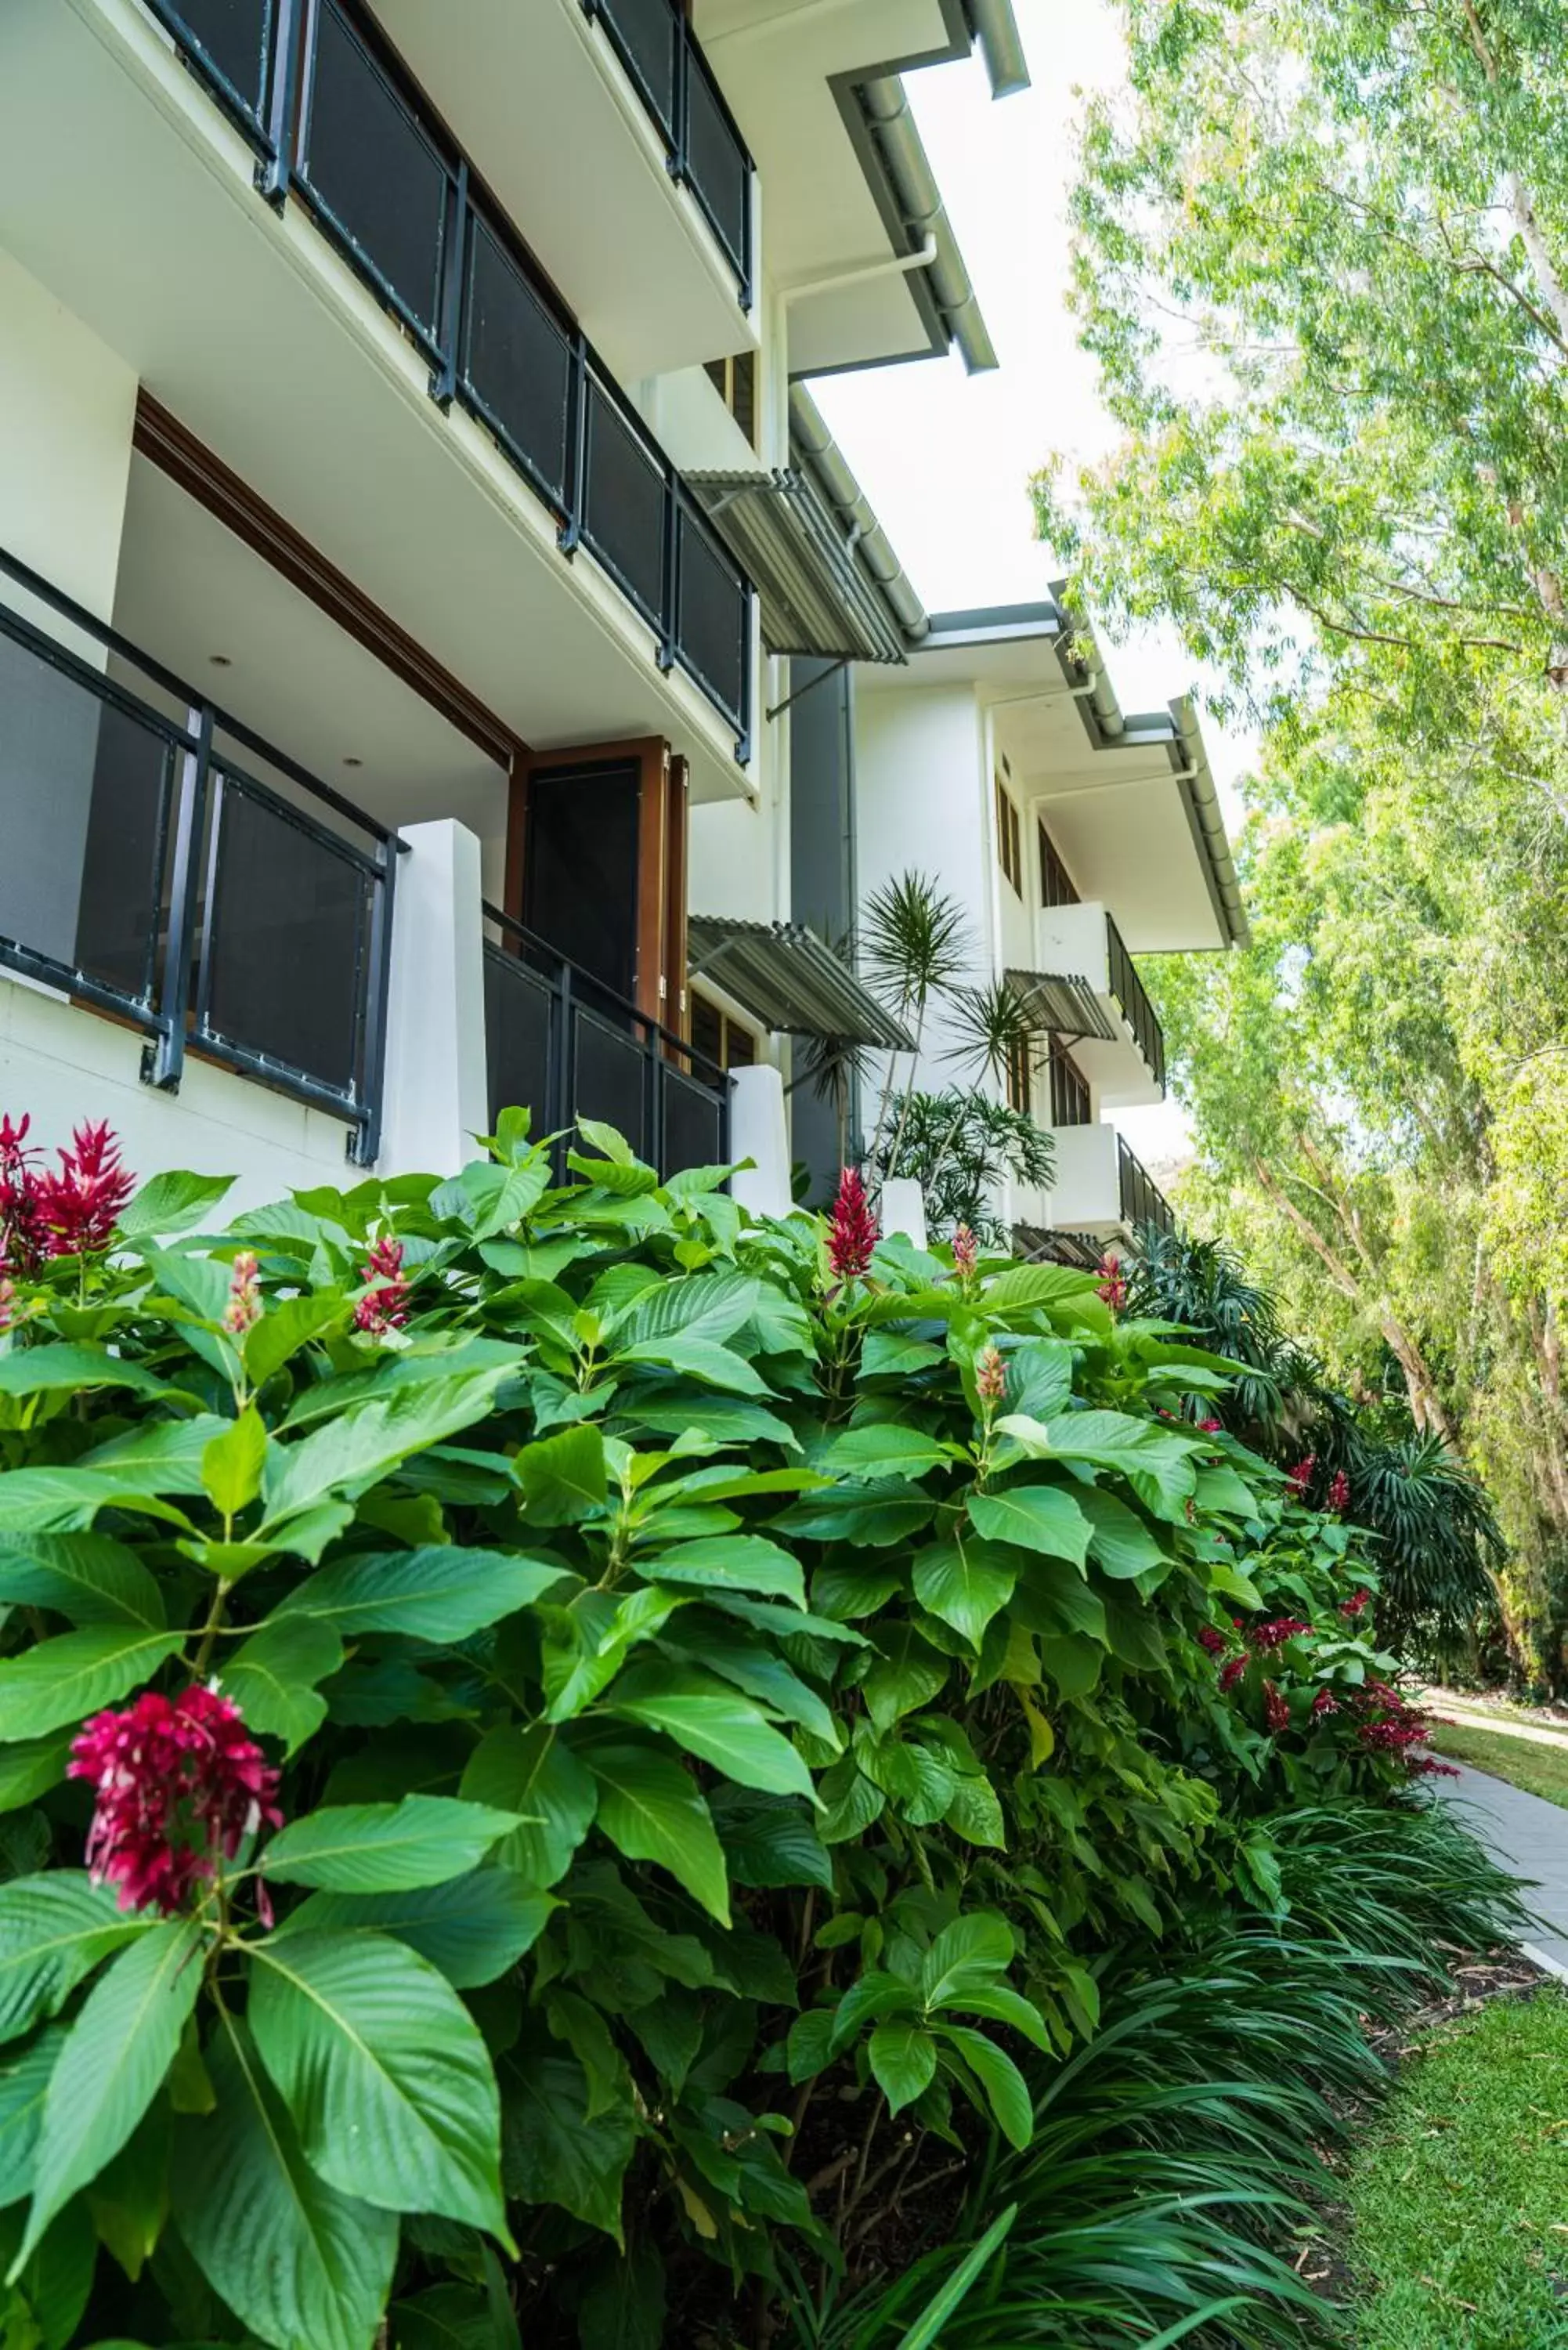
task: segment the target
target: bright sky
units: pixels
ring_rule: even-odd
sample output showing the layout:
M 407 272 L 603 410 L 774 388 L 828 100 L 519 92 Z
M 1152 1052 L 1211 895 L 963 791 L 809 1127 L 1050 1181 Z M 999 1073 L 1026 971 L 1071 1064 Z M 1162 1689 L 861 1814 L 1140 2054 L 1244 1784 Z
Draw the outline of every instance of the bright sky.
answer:
M 980 58 L 909 76 L 907 84 L 929 155 L 1002 364 L 995 372 L 968 378 L 958 357 L 821 380 L 812 390 L 929 610 L 1042 598 L 1062 567 L 1034 537 L 1028 479 L 1054 449 L 1075 464 L 1100 457 L 1115 445 L 1116 428 L 1100 403 L 1095 364 L 1076 348 L 1074 321 L 1064 305 L 1069 276 L 1064 208 L 1083 90 L 1124 85 L 1125 54 L 1118 16 L 1106 0 L 1076 0 L 1068 40 L 1060 0 L 1013 0 L 1033 82 L 1028 93 L 992 102 Z M 1200 681 L 1173 633 L 1151 629 L 1118 647 L 1101 641 L 1124 710 L 1154 710 Z M 1116 1115 L 1145 1159 L 1168 1161 L 1184 1151 L 1185 1121 L 1172 1104 Z M 1252 755 L 1252 739 L 1203 721 L 1210 761 L 1233 833 L 1240 815 L 1232 783 Z

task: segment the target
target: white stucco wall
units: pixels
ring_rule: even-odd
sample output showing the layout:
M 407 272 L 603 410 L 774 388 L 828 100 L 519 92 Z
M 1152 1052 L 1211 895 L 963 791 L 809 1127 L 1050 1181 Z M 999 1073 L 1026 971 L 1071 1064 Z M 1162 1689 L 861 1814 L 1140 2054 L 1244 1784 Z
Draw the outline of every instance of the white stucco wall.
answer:
M 994 853 L 984 718 L 971 685 L 867 691 L 860 681 L 856 723 L 857 871 L 861 907 L 883 884 L 912 869 L 933 877 L 964 909 L 971 977 L 979 984 L 995 970 L 996 901 L 992 886 Z M 953 1082 L 954 1066 L 940 1057 L 950 1037 L 939 1015 L 929 1025 L 921 1066 L 921 1082 L 937 1087 Z

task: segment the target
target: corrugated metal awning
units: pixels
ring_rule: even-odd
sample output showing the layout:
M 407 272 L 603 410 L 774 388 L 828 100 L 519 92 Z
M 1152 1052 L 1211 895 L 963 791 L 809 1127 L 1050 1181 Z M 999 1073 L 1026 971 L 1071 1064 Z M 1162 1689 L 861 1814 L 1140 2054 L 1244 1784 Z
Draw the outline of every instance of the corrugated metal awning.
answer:
M 1102 1008 L 1089 983 L 1081 977 L 1008 969 L 1005 983 L 1021 1002 L 1038 1031 L 1070 1038 L 1114 1041 L 1117 1033 Z
M 706 976 L 729 993 L 769 1030 L 804 1035 L 837 1038 L 850 1044 L 909 1051 L 914 1048 L 911 1035 L 820 938 L 802 924 L 761 922 L 692 913 L 689 918 L 689 962 L 692 976 Z
M 770 653 L 891 663 L 907 661 L 908 650 L 902 632 L 815 484 L 794 468 L 766 472 L 694 472 L 683 477 L 758 590 L 763 642 Z

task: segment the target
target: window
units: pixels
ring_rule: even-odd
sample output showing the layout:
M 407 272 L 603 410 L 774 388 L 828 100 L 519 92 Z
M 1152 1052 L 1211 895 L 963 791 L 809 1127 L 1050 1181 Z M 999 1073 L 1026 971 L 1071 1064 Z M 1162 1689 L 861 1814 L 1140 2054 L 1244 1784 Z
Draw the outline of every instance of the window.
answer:
M 1074 905 L 1080 902 L 1079 894 L 1072 881 L 1042 821 L 1036 826 L 1041 873 L 1041 905 L 1048 909 Z
M 1050 1067 L 1050 1123 L 1054 1127 L 1081 1126 L 1092 1123 L 1091 1092 L 1088 1083 L 1065 1046 L 1054 1040 L 1051 1050 Z
M 725 1013 L 716 1003 L 694 988 L 691 995 L 691 1042 L 695 1051 L 724 1070 L 753 1066 L 757 1058 L 757 1035 Z
M 753 449 L 757 447 L 756 354 L 748 350 L 735 356 L 705 363 L 705 371 Z
M 1006 1066 L 1006 1095 L 1009 1107 L 1016 1112 L 1026 1116 L 1032 1113 L 1033 1071 L 1030 1050 L 1027 1042 L 1022 1040 L 1009 1048 Z
M 998 773 L 995 785 L 998 855 L 1002 872 L 1016 894 L 1023 896 L 1022 841 L 1020 817 L 1015 805 Z

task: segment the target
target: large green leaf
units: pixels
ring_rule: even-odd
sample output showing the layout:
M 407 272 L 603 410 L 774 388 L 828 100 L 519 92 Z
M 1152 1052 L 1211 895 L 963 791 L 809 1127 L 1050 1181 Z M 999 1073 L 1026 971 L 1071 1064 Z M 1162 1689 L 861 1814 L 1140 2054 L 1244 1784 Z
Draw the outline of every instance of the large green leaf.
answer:
M 676 1336 L 643 1340 L 625 1347 L 617 1357 L 618 1362 L 652 1365 L 687 1375 L 720 1390 L 747 1396 L 769 1394 L 767 1384 L 747 1360 L 728 1347 L 704 1338 Z
M 205 1176 L 184 1170 L 173 1170 L 154 1175 L 136 1191 L 118 1220 L 120 1237 L 127 1241 L 163 1236 L 186 1230 L 204 1218 L 231 1190 L 236 1178 Z
M 941 1689 L 949 1675 L 949 1661 L 939 1654 L 909 1625 L 895 1625 L 878 1636 L 879 1659 L 869 1668 L 861 1684 L 872 1720 L 879 1731 L 886 1732 L 898 1718 L 923 1705 Z
M 742 1785 L 782 1794 L 802 1794 L 815 1801 L 810 1773 L 795 1751 L 753 1702 L 709 1675 L 660 1661 L 634 1666 L 622 1673 L 611 1689 L 605 1711 L 663 1733 Z
M 714 1791 L 710 1808 L 734 1883 L 755 1889 L 812 1885 L 830 1893 L 833 1888 L 832 1860 L 808 1814 L 795 1801 L 726 1785 Z
M 161 1631 L 167 1621 L 159 1584 L 127 1544 L 96 1534 L 22 1534 L 0 1533 L 0 1601 L 45 1608 L 65 1616 L 74 1624 L 125 1623 Z
M 20 1808 L 64 1781 L 73 1742 L 70 1729 L 64 1729 L 47 1737 L 0 1746 L 0 1813 Z
M 535 2035 L 523 2051 L 504 2064 L 504 2163 L 507 2191 L 526 2202 L 558 2207 L 621 2242 L 621 2182 L 636 2145 L 636 2126 L 629 2106 L 618 2101 L 589 2118 L 587 2079 L 579 2061 Z
M 490 1732 L 474 1751 L 463 1773 L 460 1792 L 464 1800 L 514 1813 L 521 1821 L 494 1848 L 494 1860 L 515 1872 L 525 1884 L 543 1888 L 556 1884 L 566 1870 L 593 1822 L 598 1801 L 597 1782 L 553 1724 L 535 1723 L 525 1731 L 504 1725 Z
M 313 1292 L 269 1305 L 244 1338 L 243 1353 L 248 1380 L 258 1390 L 297 1352 L 348 1315 L 348 1300 L 338 1291 Z
M 996 1546 L 973 1535 L 939 1543 L 915 1553 L 912 1563 L 913 1588 L 921 1607 L 978 1648 L 987 1624 L 1010 1599 L 1016 1581 L 1019 1561 Z
M 1031 1456 L 1065 1461 L 1121 1471 L 1142 1497 L 1171 1518 L 1179 1517 L 1195 1488 L 1196 1464 L 1193 1455 L 1207 1441 L 1196 1430 L 1186 1435 L 1168 1424 L 1111 1410 L 1093 1409 L 1060 1414 L 1042 1423 L 1022 1415 L 1004 1415 L 996 1425 Z
M 918 1479 L 935 1467 L 946 1465 L 951 1455 L 943 1440 L 894 1420 L 850 1429 L 829 1446 L 823 1464 L 831 1474 L 861 1482 L 892 1479 Z
M 291 2117 L 261 2064 L 244 2024 L 224 2012 L 206 2059 L 217 2102 L 212 2114 L 180 2120 L 173 2172 L 173 2206 L 181 2235 L 208 2282 L 246 2326 L 276 2350 L 369 2350 L 392 2280 L 400 2235 L 397 2216 L 332 2188 L 306 2160 Z
M 886 2096 L 889 2114 L 895 2115 L 922 2094 L 936 2074 L 937 2044 L 920 2024 L 906 2017 L 888 2017 L 876 2024 L 867 2047 L 871 2073 Z
M 628 1858 L 654 1862 L 669 1870 L 723 1926 L 730 1923 L 727 1875 L 723 1856 L 707 1805 L 687 1769 L 651 1741 L 597 1736 L 584 1744 L 583 1756 L 599 1786 L 597 1823 L 603 1832 Z
M 98 2247 L 92 2217 L 86 2198 L 73 2199 L 20 2267 L 13 2291 L 0 2294 L 0 2323 L 7 2327 L 4 2340 L 19 2350 L 64 2350 L 74 2341 L 91 2292 Z M 25 2220 L 24 2208 L 19 2204 L 0 2212 L 0 2269 L 8 2269 L 20 2245 Z M 116 2350 L 116 2345 L 98 2345 L 98 2350 Z M 120 2350 L 140 2350 L 140 2345 L 130 2344 Z
M 202 1480 L 215 1510 L 226 1520 L 232 1520 L 251 1504 L 260 1491 L 268 1444 L 266 1427 L 254 1405 L 249 1403 L 237 1418 L 223 1428 L 202 1450 Z
M 758 1298 L 759 1285 L 755 1278 L 728 1270 L 659 1282 L 646 1290 L 617 1328 L 616 1349 L 672 1336 L 722 1344 L 750 1320 Z
M 448 1375 L 416 1386 L 395 1388 L 386 1400 L 371 1401 L 348 1409 L 295 1444 L 274 1442 L 269 1451 L 265 1485 L 267 1523 L 275 1527 L 322 1499 L 363 1492 L 411 1455 L 486 1416 L 496 1388 L 510 1366 Z
M 343 1647 L 334 1627 L 310 1617 L 275 1617 L 262 1625 L 223 1665 L 222 1688 L 240 1706 L 251 1728 L 283 1740 L 290 1754 L 316 1732 L 326 1716 L 328 1702 L 317 1685 L 337 1671 L 343 1662 Z
M 287 1596 L 277 1617 L 304 1616 L 327 1623 L 346 1638 L 369 1632 L 393 1632 L 439 1644 L 457 1643 L 529 1603 L 560 1578 L 564 1570 L 501 1550 L 434 1545 L 415 1550 L 353 1556 L 320 1569 Z
M 984 1305 L 994 1311 L 1012 1311 L 1023 1307 L 1067 1305 L 1082 1309 L 1086 1318 L 1093 1318 L 1093 1309 L 1098 1305 L 1096 1278 L 1093 1274 L 1052 1263 L 1012 1266 L 987 1281 L 983 1294 Z
M 299 1931 L 374 1930 L 393 1935 L 437 1968 L 458 1989 L 476 1988 L 495 1981 L 532 1947 L 557 1904 L 551 1896 L 527 1885 L 510 1867 L 484 1866 L 443 1884 L 367 1897 L 321 1891 L 311 1895 L 279 1929 L 280 1939 Z
M 138 1422 L 80 1457 L 77 1469 L 108 1476 L 147 1494 L 192 1496 L 204 1492 L 202 1464 L 208 1445 L 233 1423 L 213 1413 L 198 1413 L 182 1419 L 148 1419 Z
M 147 1679 L 182 1646 L 182 1637 L 130 1622 L 93 1626 L 52 1638 L 0 1663 L 0 1740 L 36 1738 L 65 1723 L 76 1721 L 113 1702 Z
M 763 1536 L 739 1534 L 714 1535 L 680 1543 L 638 1561 L 639 1571 L 654 1581 L 701 1587 L 727 1588 L 789 1600 L 804 1609 L 805 1587 L 801 1565 L 790 1553 Z
M 593 1514 L 606 1503 L 607 1489 L 603 1435 L 596 1426 L 583 1423 L 529 1445 L 517 1455 L 515 1466 L 523 1493 L 522 1514 L 525 1523 L 550 1526 L 576 1523 Z
M 421 1794 L 405 1797 L 400 1803 L 328 1806 L 291 1823 L 272 1837 L 263 1856 L 266 1875 L 275 1880 L 345 1893 L 382 1893 L 441 1884 L 471 1869 L 517 1824 L 512 1813 L 447 1797 Z
M 1010 1543 L 1044 1555 L 1068 1559 L 1081 1566 L 1085 1560 L 1092 1529 L 1080 1495 L 1060 1486 L 1017 1485 L 992 1493 L 971 1493 L 968 1513 L 978 1532 L 992 1540 Z
M 141 1478 L 134 1465 L 119 1470 L 53 1466 L 12 1469 L 0 1477 L 0 1529 L 20 1532 L 70 1532 L 89 1529 L 98 1515 L 108 1507 L 131 1511 L 190 1530 L 190 1523 L 177 1508 L 157 1499 L 158 1477 Z
M 78 1982 L 110 1952 L 147 1930 L 147 1920 L 120 1912 L 111 1889 L 92 1884 L 86 1873 L 57 1869 L 45 1875 L 18 1878 L 0 1887 L 0 2043 L 18 2036 L 41 2018 L 56 2014 Z
M 1016 1949 L 1014 1937 L 1005 1919 L 994 1912 L 972 1911 L 953 1920 L 938 1934 L 921 1958 L 920 1991 L 927 2009 L 940 2009 L 962 1992 L 981 1983 L 989 1984 L 1012 1963 Z
M 67 2034 L 67 2026 L 57 2023 L 47 2026 L 0 2066 L 0 2208 L 7 2207 L 32 2194 L 36 2150 L 48 2085 Z
M 134 2131 L 173 2060 L 201 1984 L 201 1930 L 193 1920 L 171 1920 L 152 1926 L 119 1955 L 89 1993 L 67 2038 L 50 2079 L 36 2151 L 35 2185 L 26 2233 L 9 2281 L 65 2204 L 106 2166 Z
M 960 2054 L 981 2083 L 987 2104 L 1002 2134 L 1017 2150 L 1028 2147 L 1033 2134 L 1033 2112 L 1028 2088 L 1015 2064 L 992 2040 L 967 2026 L 943 2025 L 943 2038 Z
M 1128 1504 L 1096 1488 L 1084 1489 L 1079 1503 L 1091 1526 L 1090 1553 L 1098 1565 L 1111 1577 L 1128 1579 L 1147 1569 L 1167 1564 L 1167 1555 L 1147 1524 Z
M 433 2212 L 490 2230 L 508 2246 L 499 2181 L 500 2104 L 490 2060 L 476 2027 L 441 1974 L 398 1939 L 377 1934 L 325 1932 L 286 1937 L 253 1947 L 249 2020 L 261 2057 L 292 2115 L 308 2161 L 329 2184 L 386 2210 Z
M 57 1343 L 16 1348 L 0 1358 L 0 1397 L 18 1398 L 54 1392 L 81 1393 L 106 1388 L 124 1388 L 152 1397 L 168 1392 L 165 1384 L 140 1364 L 114 1355 L 105 1348 L 90 1345 Z

